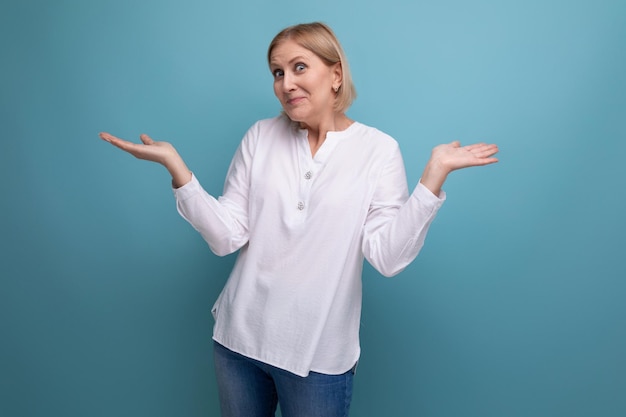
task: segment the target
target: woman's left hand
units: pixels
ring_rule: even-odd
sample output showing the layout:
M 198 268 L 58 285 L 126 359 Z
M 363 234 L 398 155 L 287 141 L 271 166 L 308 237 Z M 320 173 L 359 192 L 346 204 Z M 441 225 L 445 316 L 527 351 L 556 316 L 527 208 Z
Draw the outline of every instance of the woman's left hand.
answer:
M 433 149 L 429 163 L 434 163 L 440 166 L 444 171 L 451 172 L 458 169 L 476 166 L 481 166 L 491 164 L 497 162 L 497 158 L 493 157 L 498 151 L 497 145 L 491 144 L 480 143 L 462 146 L 458 140 L 448 144 L 442 144 L 437 146 Z
M 459 140 L 454 142 L 439 145 L 434 148 L 420 181 L 424 185 L 436 195 L 439 195 L 442 186 L 450 172 L 467 167 L 482 166 L 499 162 L 494 156 L 498 151 L 497 145 L 493 144 L 478 143 L 464 146 L 461 146 Z

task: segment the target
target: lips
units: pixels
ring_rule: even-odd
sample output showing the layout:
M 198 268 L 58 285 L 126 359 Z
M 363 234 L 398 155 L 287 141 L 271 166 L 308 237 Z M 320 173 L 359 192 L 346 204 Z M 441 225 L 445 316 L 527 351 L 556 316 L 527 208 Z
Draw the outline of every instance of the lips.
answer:
M 297 105 L 298 104 L 305 100 L 305 98 L 303 97 L 295 97 L 291 98 L 288 98 L 286 101 L 287 104 L 291 106 Z

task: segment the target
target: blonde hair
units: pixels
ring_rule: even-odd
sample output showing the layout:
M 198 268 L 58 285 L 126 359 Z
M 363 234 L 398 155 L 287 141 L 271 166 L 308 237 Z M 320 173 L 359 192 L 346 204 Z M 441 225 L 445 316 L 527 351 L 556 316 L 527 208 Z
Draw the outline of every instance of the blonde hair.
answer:
M 350 106 L 356 97 L 356 91 L 351 76 L 347 59 L 343 50 L 336 36 L 330 27 L 323 23 L 319 22 L 312 22 L 288 27 L 279 32 L 270 43 L 267 54 L 268 64 L 271 62 L 271 56 L 273 49 L 286 40 L 293 40 L 301 46 L 311 51 L 329 66 L 340 63 L 342 71 L 342 82 L 336 94 L 336 99 L 334 105 L 334 110 L 338 112 L 345 112 Z

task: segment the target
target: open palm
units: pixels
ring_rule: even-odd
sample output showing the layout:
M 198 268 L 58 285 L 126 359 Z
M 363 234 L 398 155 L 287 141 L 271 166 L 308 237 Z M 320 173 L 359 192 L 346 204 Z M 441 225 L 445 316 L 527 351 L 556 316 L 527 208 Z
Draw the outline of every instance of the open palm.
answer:
M 497 145 L 493 144 L 478 143 L 465 146 L 461 146 L 459 141 L 455 141 L 451 143 L 438 145 L 432 150 L 431 160 L 436 162 L 449 171 L 475 166 L 481 166 L 491 164 L 497 162 L 497 158 L 493 157 L 498 151 Z
M 98 135 L 104 140 L 134 156 L 139 159 L 155 162 L 161 164 L 169 171 L 172 176 L 172 183 L 174 187 L 179 187 L 190 181 L 192 175 L 181 157 L 173 146 L 167 142 L 156 142 L 147 135 L 143 133 L 140 137 L 142 143 L 136 143 L 124 140 L 104 132 Z
M 124 140 L 105 132 L 100 133 L 100 137 L 104 140 L 125 151 L 139 159 L 155 162 L 165 165 L 167 165 L 168 160 L 176 157 L 177 153 L 174 147 L 169 142 L 156 142 L 147 135 L 143 133 L 140 137 L 142 143 L 136 143 Z

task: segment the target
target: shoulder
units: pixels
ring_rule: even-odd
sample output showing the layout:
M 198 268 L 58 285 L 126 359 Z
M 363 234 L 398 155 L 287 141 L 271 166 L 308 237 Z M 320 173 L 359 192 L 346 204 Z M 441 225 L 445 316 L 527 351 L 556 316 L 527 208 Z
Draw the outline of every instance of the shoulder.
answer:
M 270 132 L 284 132 L 286 134 L 295 130 L 295 126 L 293 122 L 286 116 L 282 114 L 271 118 L 262 119 L 257 121 L 249 128 L 248 133 L 252 133 L 258 135 Z
M 392 151 L 399 149 L 399 145 L 395 138 L 388 134 L 376 128 L 357 121 L 356 121 L 350 126 L 351 135 L 354 139 L 360 142 L 361 146 L 370 146 L 379 151 L 387 150 Z
M 293 139 L 297 134 L 297 126 L 284 115 L 280 115 L 272 118 L 261 119 L 252 124 L 244 136 L 240 146 L 248 151 L 252 155 L 262 152 L 269 152 L 278 148 L 282 148 L 293 141 Z
M 292 124 L 288 118 L 282 115 L 280 115 L 275 117 L 257 120 L 249 127 L 244 136 L 242 142 L 245 144 L 256 144 L 260 138 L 263 138 L 269 136 L 284 136 L 288 135 L 289 131 L 293 129 Z

